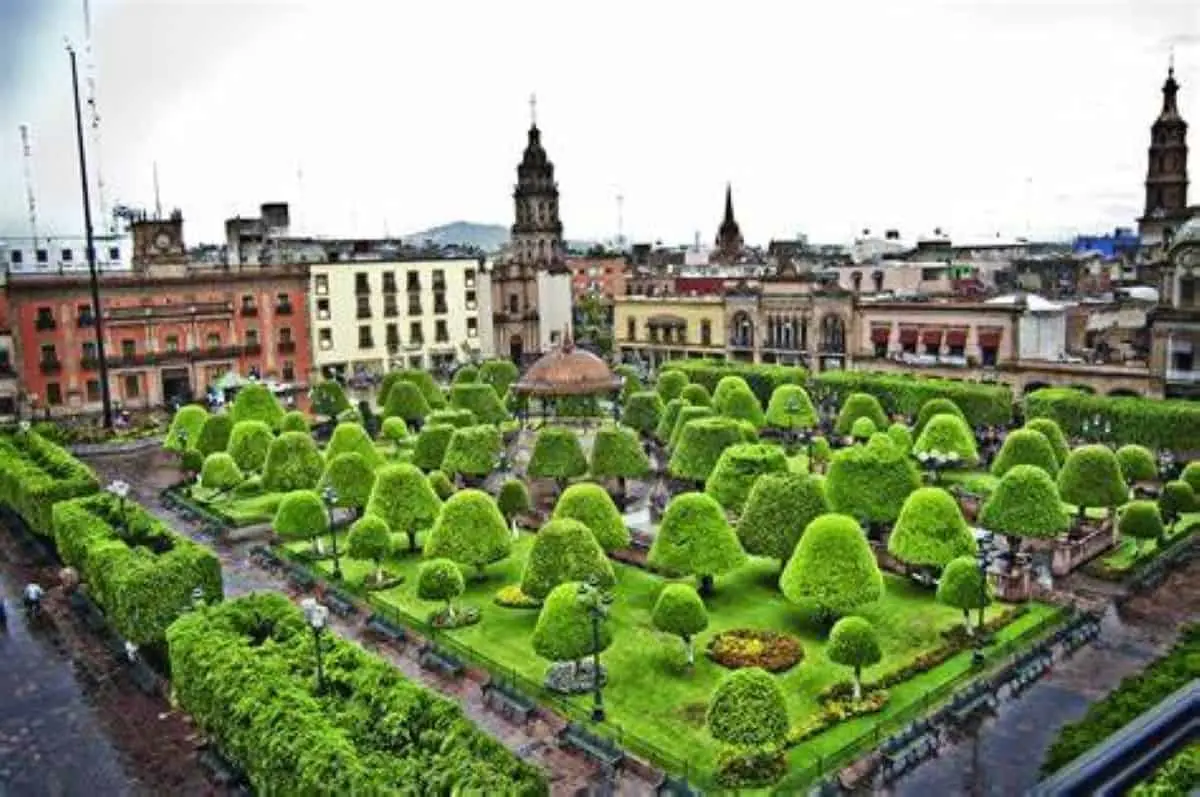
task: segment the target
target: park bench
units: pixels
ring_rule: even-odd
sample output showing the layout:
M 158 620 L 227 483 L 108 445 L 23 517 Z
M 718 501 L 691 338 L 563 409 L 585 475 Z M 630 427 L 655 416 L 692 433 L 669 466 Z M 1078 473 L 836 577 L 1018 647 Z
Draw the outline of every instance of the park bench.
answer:
M 590 732 L 583 726 L 577 723 L 570 723 L 558 733 L 558 740 L 561 745 L 573 748 L 606 767 L 611 768 L 619 766 L 625 760 L 625 754 L 617 744 L 601 736 Z
M 365 625 L 366 630 L 382 638 L 391 644 L 398 645 L 406 641 L 406 632 L 404 628 L 394 624 L 379 614 L 372 614 L 368 619 Z
M 340 617 L 345 618 L 351 616 L 356 612 L 356 608 L 351 599 L 335 590 L 330 590 L 325 593 L 324 598 L 325 605 L 335 614 Z
M 914 571 L 909 574 L 909 578 L 915 583 L 920 586 L 927 589 L 936 589 L 938 585 L 938 578 L 928 571 L 922 569 Z
M 655 786 L 655 794 L 659 797 L 696 797 L 700 793 L 689 786 L 685 778 L 671 775 L 667 773 L 663 773 L 662 777 Z
M 526 723 L 536 710 L 536 704 L 532 700 L 513 688 L 502 683 L 492 680 L 483 687 L 483 696 L 485 705 L 510 721 L 520 724 Z
M 988 681 L 983 681 L 968 688 L 953 700 L 948 708 L 948 713 L 951 719 L 960 724 L 964 723 L 980 710 L 989 710 L 995 707 L 997 701 L 993 685 Z
M 910 741 L 903 747 L 893 752 L 885 753 L 882 758 L 881 777 L 885 785 L 892 783 L 923 761 L 937 753 L 938 747 L 937 735 L 930 733 L 925 733 Z
M 449 653 L 439 650 L 432 643 L 426 643 L 419 651 L 418 663 L 424 670 L 437 672 L 447 677 L 459 677 L 465 670 L 463 663 Z

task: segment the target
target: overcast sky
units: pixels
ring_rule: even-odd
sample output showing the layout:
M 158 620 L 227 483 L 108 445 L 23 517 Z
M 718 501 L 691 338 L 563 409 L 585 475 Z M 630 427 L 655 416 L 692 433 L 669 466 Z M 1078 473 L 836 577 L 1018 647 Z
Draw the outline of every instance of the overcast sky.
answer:
M 859 229 L 893 227 L 912 237 L 940 226 L 957 238 L 1098 231 L 1133 222 L 1141 209 L 1148 127 L 1160 106 L 1169 48 L 1174 43 L 1183 114 L 1200 130 L 1200 3 L 1193 0 L 942 2 L 907 0 L 784 2 L 456 0 L 91 0 L 107 200 L 153 207 L 153 163 L 158 162 L 163 206 L 184 209 L 189 243 L 218 239 L 225 216 L 254 214 L 260 201 L 290 201 L 305 233 L 393 235 L 455 220 L 511 224 L 511 192 L 535 94 L 544 143 L 557 168 L 565 233 L 572 239 L 609 238 L 617 232 L 617 195 L 622 193 L 627 237 L 689 242 L 696 231 L 710 241 L 720 220 L 725 181 L 732 181 L 738 221 L 752 244 L 803 232 L 821 241 L 848 241 Z M 82 0 L 0 0 L 0 233 L 28 234 L 18 124 L 33 127 L 35 180 L 43 228 L 69 235 L 81 225 L 66 35 L 82 46 Z

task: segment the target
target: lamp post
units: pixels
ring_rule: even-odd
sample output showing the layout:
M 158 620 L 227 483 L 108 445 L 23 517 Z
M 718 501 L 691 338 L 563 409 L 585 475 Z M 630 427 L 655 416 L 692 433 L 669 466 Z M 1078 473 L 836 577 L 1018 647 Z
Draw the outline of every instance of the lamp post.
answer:
M 318 695 L 324 692 L 325 686 L 321 654 L 321 635 L 327 625 L 329 612 L 328 608 L 317 602 L 315 598 L 307 598 L 301 601 L 301 607 L 307 624 L 313 632 L 316 663 L 317 685 Z
M 1176 458 L 1171 451 L 1163 451 L 1158 454 L 1157 460 L 1159 477 L 1161 481 L 1166 482 L 1173 480 L 1177 474 Z
M 335 519 L 335 509 L 338 498 L 336 490 L 331 486 L 326 486 L 322 491 L 321 495 L 328 509 L 330 531 L 332 540 L 333 572 L 333 577 L 339 581 L 343 578 L 340 568 L 340 561 L 337 546 L 337 533 Z
M 591 717 L 594 722 L 601 722 L 605 720 L 600 673 L 600 624 L 608 615 L 613 598 L 612 594 L 599 587 L 597 581 L 594 577 L 587 582 L 579 585 L 578 600 L 585 608 L 591 621 L 593 650 L 593 678 L 594 702 Z
M 940 484 L 940 471 L 956 465 L 961 457 L 955 452 L 944 453 L 934 449 L 934 450 L 918 452 L 916 456 L 923 466 L 933 474 L 933 484 Z
M 123 531 L 128 532 L 128 526 L 126 508 L 126 499 L 130 490 L 130 485 L 126 482 L 122 480 L 115 480 L 106 487 L 107 492 L 115 496 L 118 500 L 121 527 Z
M 980 602 L 978 610 L 977 632 L 975 638 L 975 649 L 972 656 L 974 666 L 981 666 L 984 662 L 984 612 L 988 599 L 987 574 L 992 561 L 994 535 L 990 532 L 985 532 L 978 540 L 977 560 L 980 576 Z
M 1112 424 L 1098 413 L 1091 419 L 1084 419 L 1081 426 L 1083 435 L 1087 440 L 1095 442 L 1104 442 L 1110 438 L 1112 431 Z
M 202 608 L 205 604 L 204 599 L 204 592 L 202 587 L 198 586 L 192 590 L 191 596 L 192 602 L 192 606 L 193 610 Z

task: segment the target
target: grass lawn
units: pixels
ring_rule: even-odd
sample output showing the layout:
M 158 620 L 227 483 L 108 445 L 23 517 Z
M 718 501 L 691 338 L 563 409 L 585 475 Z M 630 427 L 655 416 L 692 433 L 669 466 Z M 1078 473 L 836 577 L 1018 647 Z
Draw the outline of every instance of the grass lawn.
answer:
M 727 671 L 699 654 L 694 672 L 686 672 L 681 641 L 659 633 L 651 627 L 650 613 L 665 579 L 633 567 L 615 564 L 617 579 L 612 617 L 616 627 L 615 644 L 601 656 L 611 679 L 604 695 L 611 722 L 704 772 L 711 772 L 719 746 L 704 728 L 705 701 Z M 816 695 L 824 686 L 849 677 L 849 671 L 825 659 L 825 633 L 806 624 L 797 610 L 776 590 L 777 564 L 756 558 L 746 567 L 717 581 L 717 592 L 709 601 L 711 627 L 696 640 L 700 652 L 715 632 L 740 627 L 775 629 L 800 638 L 806 655 L 800 664 L 781 676 L 793 724 L 798 724 L 817 711 Z M 486 580 L 469 582 L 463 602 L 480 607 L 483 619 L 477 625 L 448 632 L 457 642 L 540 683 L 549 664 L 533 652 L 530 642 L 538 611 L 502 608 L 491 600 L 499 587 L 518 582 L 534 536 L 522 533 L 510 558 L 488 569 Z M 940 632 L 962 621 L 960 612 L 936 603 L 931 593 L 901 578 L 885 574 L 885 597 L 861 612 L 879 630 L 885 660 L 865 673 L 867 678 L 893 668 L 940 644 Z M 843 723 L 791 750 L 791 765 L 797 768 L 812 764 L 815 756 L 836 752 L 881 718 L 895 712 L 969 668 L 970 653 L 963 653 L 932 671 L 894 688 L 887 712 Z M 381 600 L 422 619 L 438 606 L 415 597 L 415 574 L 420 558 L 405 555 L 386 563 L 388 572 L 405 575 L 405 583 L 377 594 Z M 1032 611 L 1001 632 L 1002 639 L 1017 635 L 1053 611 L 1037 604 Z M 371 571 L 371 563 L 348 560 L 341 567 L 352 584 Z M 573 698 L 580 707 L 590 706 L 590 695 Z M 321 561 L 318 566 L 328 573 L 332 564 Z
M 262 493 L 254 495 L 242 496 L 229 492 L 214 498 L 212 491 L 195 486 L 192 490 L 192 498 L 199 504 L 223 516 L 237 528 L 272 521 L 277 508 L 285 493 L 275 492 Z
M 1122 573 L 1129 570 L 1139 563 L 1155 558 L 1159 551 L 1158 541 L 1154 540 L 1144 541 L 1122 536 L 1116 551 L 1100 560 L 1104 568 L 1115 573 Z M 1179 520 L 1174 526 L 1174 532 L 1168 531 L 1166 538 L 1168 542 L 1195 532 L 1200 526 L 1200 513 L 1189 513 L 1181 516 Z

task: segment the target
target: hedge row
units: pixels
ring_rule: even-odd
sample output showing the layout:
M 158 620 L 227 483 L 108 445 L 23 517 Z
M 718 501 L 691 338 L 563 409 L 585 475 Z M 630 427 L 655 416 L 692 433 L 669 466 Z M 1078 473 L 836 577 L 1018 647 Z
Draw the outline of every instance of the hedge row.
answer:
M 133 501 L 123 501 L 106 492 L 57 503 L 52 510 L 55 541 L 64 563 L 77 569 L 118 634 L 139 646 L 164 641 L 168 625 L 193 606 L 193 590 L 201 588 L 205 602 L 219 602 L 223 596 L 220 562 L 212 551 L 181 536 Z
M 1186 452 L 1200 451 L 1200 403 L 1184 400 L 1148 400 L 1144 398 L 1098 396 L 1066 388 L 1046 388 L 1027 395 L 1024 400 L 1025 418 L 1045 417 L 1054 420 L 1068 436 L 1082 436 L 1084 421 L 1092 422 L 1097 416 L 1111 425 L 1111 441 L 1119 445 L 1136 444 L 1150 448 Z
M 977 383 L 954 380 L 856 371 L 827 371 L 812 377 L 813 386 L 829 391 L 840 403 L 853 393 L 860 392 L 874 395 L 889 413 L 901 413 L 915 417 L 926 402 L 936 398 L 945 398 L 954 402 L 972 425 L 1006 425 L 1012 422 L 1013 395 L 1008 385 Z
M 717 385 L 724 376 L 739 376 L 746 381 L 764 408 L 768 405 L 772 394 L 777 387 L 787 384 L 805 385 L 809 373 L 802 367 L 771 364 L 753 364 L 711 359 L 684 359 L 669 361 L 663 365 L 662 370 L 677 370 L 687 375 L 690 382 L 704 386 L 710 395 L 715 393 Z
M 90 494 L 99 490 L 98 480 L 89 468 L 62 448 L 48 441 L 33 431 L 18 431 L 13 434 L 0 437 L 0 501 L 19 514 L 33 531 L 39 535 L 50 536 L 53 532 L 51 509 L 55 502 Z
M 329 633 L 320 636 L 326 689 L 316 689 L 314 639 L 300 611 L 281 595 L 263 592 L 186 614 L 170 627 L 168 636 L 174 691 L 184 709 L 216 740 L 227 757 L 247 775 L 255 791 L 264 794 L 475 794 L 548 795 L 548 786 L 541 772 L 474 727 L 455 704 L 418 686 L 374 654 Z

